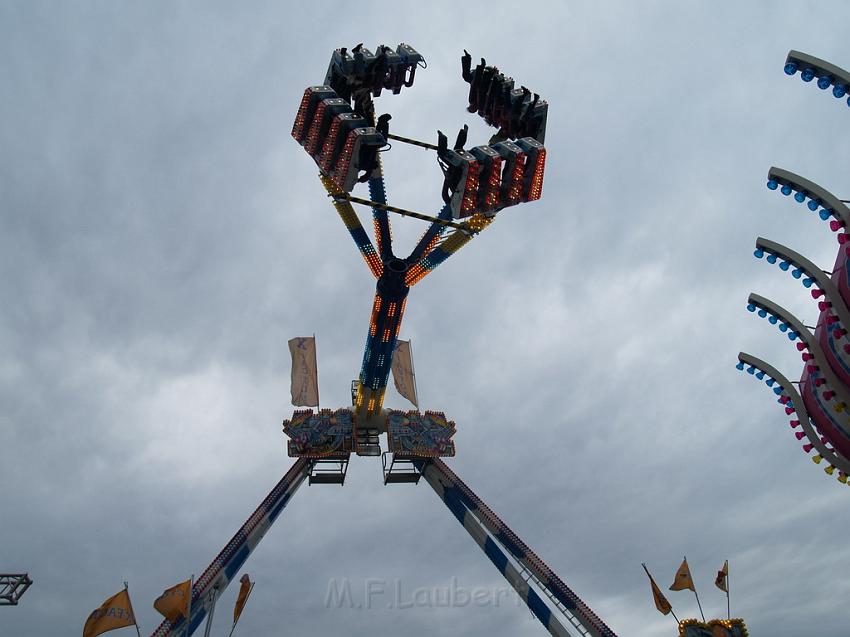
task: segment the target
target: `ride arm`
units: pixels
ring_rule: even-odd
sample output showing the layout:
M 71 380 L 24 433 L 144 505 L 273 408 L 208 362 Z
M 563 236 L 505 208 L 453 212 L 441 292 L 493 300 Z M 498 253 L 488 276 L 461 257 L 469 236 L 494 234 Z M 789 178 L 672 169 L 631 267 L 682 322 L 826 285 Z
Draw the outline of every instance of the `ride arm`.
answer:
M 430 253 L 438 244 L 441 239 L 446 228 L 444 224 L 432 222 L 406 260 L 409 265 L 414 264 Z M 451 204 L 445 204 L 438 215 L 438 218 L 447 221 L 452 220 Z
M 405 283 L 409 286 L 413 286 L 448 258 L 472 240 L 475 234 L 488 226 L 494 218 L 486 216 L 477 212 L 466 220 L 467 228 L 462 230 L 458 229 L 453 232 L 444 240 L 427 252 L 411 266 L 407 273 Z
M 392 232 L 387 210 L 376 207 L 372 207 L 373 220 L 378 251 L 382 261 L 385 261 L 393 257 L 392 246 Z M 369 179 L 368 183 L 371 200 L 381 204 L 386 204 L 386 191 L 380 158 L 378 156 L 378 162 L 377 175 Z
M 380 278 L 383 272 L 383 263 L 375 248 L 364 229 L 351 204 L 342 197 L 346 194 L 329 178 L 320 174 L 320 180 L 330 196 L 333 197 L 333 204 L 343 222 L 348 230 L 370 270 L 376 278 Z
M 392 246 L 392 232 L 387 210 L 376 207 L 372 208 L 376 240 L 382 263 L 393 257 Z M 376 153 L 376 165 L 368 182 L 371 201 L 386 205 L 386 190 L 380 153 Z M 389 121 L 392 115 L 382 114 L 376 122 L 373 115 L 372 124 L 387 140 L 389 133 Z
M 741 351 L 738 356 L 739 361 L 765 373 L 777 383 L 785 395 L 789 397 L 798 421 L 809 442 L 819 455 L 831 465 L 836 467 L 846 475 L 850 475 L 850 462 L 842 456 L 836 455 L 835 450 L 828 447 L 821 441 L 820 435 L 813 425 L 813 421 L 806 407 L 804 400 L 792 383 L 772 366 L 759 358 Z
M 381 257 L 382 261 L 392 258 L 392 233 L 387 210 L 373 206 L 372 210 L 376 241 L 378 245 L 378 251 Z M 379 176 L 373 177 L 368 181 L 371 200 L 382 204 L 386 204 L 386 193 L 383 175 L 379 173 Z M 382 173 L 379 158 L 379 171 Z

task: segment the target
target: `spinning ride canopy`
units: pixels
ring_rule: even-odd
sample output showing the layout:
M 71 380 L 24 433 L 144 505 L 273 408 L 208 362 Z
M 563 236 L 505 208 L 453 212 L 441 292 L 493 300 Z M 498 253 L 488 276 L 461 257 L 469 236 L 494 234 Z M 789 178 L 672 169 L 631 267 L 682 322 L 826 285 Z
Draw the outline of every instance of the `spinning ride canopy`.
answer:
M 750 295 L 746 309 L 777 326 L 794 344 L 804 362 L 798 390 L 777 371 L 759 359 L 744 353 L 739 354 L 738 370 L 745 370 L 771 387 L 790 419 L 790 424 L 805 453 L 817 452 L 810 457 L 817 464 L 825 462 L 824 471 L 846 484 L 850 473 L 850 331 L 850 245 L 847 227 L 850 222 L 850 211 L 843 201 L 821 186 L 788 170 L 773 167 L 768 171 L 767 188 L 803 204 L 836 234 L 839 246 L 833 270 L 826 272 L 792 249 L 761 237 L 757 239 L 754 256 L 787 272 L 807 289 L 817 306 L 819 316 L 813 331 L 782 307 L 770 300 L 755 294 Z M 822 90 L 832 88 L 833 97 L 842 98 L 850 91 L 850 73 L 818 58 L 792 50 L 787 57 L 784 69 L 789 76 L 799 72 L 804 83 L 817 79 L 816 85 Z

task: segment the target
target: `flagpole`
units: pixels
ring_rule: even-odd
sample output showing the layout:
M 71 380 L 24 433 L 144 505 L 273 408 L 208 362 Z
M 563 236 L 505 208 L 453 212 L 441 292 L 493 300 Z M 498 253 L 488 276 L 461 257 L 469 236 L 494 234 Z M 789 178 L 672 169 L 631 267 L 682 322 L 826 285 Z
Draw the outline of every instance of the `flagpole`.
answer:
M 138 626 L 134 609 L 133 609 L 129 594 L 128 587 L 128 582 L 124 581 L 125 592 L 127 590 L 127 596 L 128 604 L 134 620 L 134 625 L 136 628 L 138 637 L 141 637 L 139 626 Z
M 234 621 L 230 632 L 228 637 L 232 637 L 233 633 L 238 622 L 239 618 L 241 618 L 241 612 L 238 618 Z M 245 603 L 247 603 L 247 599 L 249 598 L 254 586 L 256 582 L 252 582 L 249 588 L 248 593 L 245 598 Z M 244 610 L 244 605 L 243 608 Z
M 188 601 L 188 611 L 186 621 L 186 631 L 185 636 L 190 637 L 191 618 L 192 602 L 194 579 L 194 572 L 190 578 L 190 583 Z
M 699 608 L 703 623 L 705 623 L 705 619 L 698 596 L 695 585 L 692 580 L 693 590 L 694 594 L 695 593 L 696 600 L 698 604 L 698 608 Z M 686 556 L 684 556 L 684 560 L 686 563 Z
M 218 586 L 214 586 L 212 592 L 212 601 L 208 615 L 204 635 L 204 637 L 209 637 L 210 632 L 211 628 L 215 605 L 217 600 Z
M 316 371 L 316 379 L 317 401 L 317 412 L 321 411 L 320 410 L 320 402 L 319 395 L 320 397 L 319 389 L 318 374 L 317 351 L 316 335 L 313 332 L 314 354 L 314 367 Z
M 420 402 L 418 392 L 418 386 L 417 388 L 415 369 L 412 352 L 412 339 L 409 339 L 408 344 L 410 352 L 411 372 L 413 378 L 414 390 L 414 394 L 416 398 L 416 405 L 418 411 Z
M 701 606 L 696 590 L 694 590 L 695 595 L 698 605 L 703 622 L 704 624 L 705 620 L 705 619 Z
M 728 560 L 726 560 L 726 585 L 727 607 L 727 619 L 731 619 L 730 605 L 729 596 L 729 589 Z

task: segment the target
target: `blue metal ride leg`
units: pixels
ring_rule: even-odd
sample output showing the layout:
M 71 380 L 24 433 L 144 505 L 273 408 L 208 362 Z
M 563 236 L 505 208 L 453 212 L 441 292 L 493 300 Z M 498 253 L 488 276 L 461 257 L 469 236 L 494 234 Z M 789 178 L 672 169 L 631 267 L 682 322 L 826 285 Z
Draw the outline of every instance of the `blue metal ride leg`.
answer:
M 400 290 L 385 287 L 386 292 L 382 292 L 382 284 L 392 273 L 385 272 L 377 286 L 359 379 L 360 383 L 355 405 L 358 416 L 366 419 L 381 411 L 383 401 L 399 331 L 402 320 L 409 288 L 402 286 Z
M 375 231 L 379 252 L 382 261 L 385 261 L 393 257 L 392 243 L 392 233 L 387 211 L 377 208 L 372 208 Z M 371 200 L 382 204 L 386 204 L 386 189 L 383 174 L 378 176 L 371 178 L 368 183 Z
M 434 481 L 426 474 L 426 478 L 431 485 L 463 527 L 524 601 L 530 610 L 551 634 L 557 637 L 575 637 L 557 619 L 542 599 L 521 575 L 519 571 L 512 565 L 504 551 L 500 547 L 489 535 L 483 526 L 478 522 L 467 508 L 454 496 L 445 490 L 438 480 Z
M 201 625 L 209 610 L 211 602 L 209 593 L 215 588 L 219 597 L 282 511 L 292 496 L 310 472 L 312 462 L 304 458 L 299 458 L 201 575 L 194 583 L 192 590 L 192 602 L 188 634 L 190 635 Z M 182 637 L 186 632 L 185 620 L 181 618 L 174 623 L 165 619 L 153 633 L 151 637 Z
M 544 625 L 552 635 L 579 635 L 591 637 L 616 637 L 615 633 L 570 589 L 560 579 L 516 534 L 489 509 L 477 495 L 450 470 L 443 461 L 437 458 L 430 460 L 418 460 L 414 462 L 429 484 L 526 603 L 531 611 Z M 534 584 L 560 612 L 554 613 L 530 585 Z M 507 559 L 508 554 L 519 567 L 522 573 Z
M 425 231 L 419 241 L 405 261 L 410 265 L 412 265 L 424 257 L 427 250 L 434 240 L 441 237 L 446 228 L 443 224 L 432 223 L 430 227 Z M 450 204 L 445 204 L 438 215 L 439 219 L 450 220 L 452 215 Z

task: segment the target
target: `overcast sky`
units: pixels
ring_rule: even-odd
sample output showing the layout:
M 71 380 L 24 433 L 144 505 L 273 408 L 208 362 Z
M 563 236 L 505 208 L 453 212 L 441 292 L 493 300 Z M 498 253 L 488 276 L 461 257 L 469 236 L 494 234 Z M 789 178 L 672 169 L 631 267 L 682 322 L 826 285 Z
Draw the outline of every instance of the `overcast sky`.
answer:
M 79 635 L 88 614 L 128 581 L 143 635 L 160 622 L 151 602 L 167 587 L 202 571 L 290 465 L 279 422 L 290 415 L 288 338 L 316 333 L 322 406 L 345 407 L 360 361 L 375 284 L 315 177 L 316 166 L 289 135 L 303 88 L 322 81 L 333 48 L 408 42 L 429 60 L 412 89 L 377 100 L 396 133 L 424 139 L 470 124 L 470 145 L 485 143 L 491 132 L 467 112 L 459 58 L 466 47 L 550 100 L 543 200 L 500 212 L 496 223 L 412 290 L 400 336 L 412 339 L 422 408 L 442 410 L 457 423 L 455 470 L 620 636 L 675 635 L 674 622 L 655 611 L 641 562 L 646 562 L 665 591 L 686 553 L 707 615 L 725 616 L 725 597 L 713 585 L 715 571 L 729 558 L 733 616 L 745 617 L 752 635 L 844 637 L 848 627 L 850 489 L 827 476 L 805 456 L 772 392 L 734 368 L 740 348 L 766 359 L 794 380 L 801 373 L 798 353 L 778 331 L 744 310 L 749 291 L 767 295 L 811 325 L 818 308 L 797 280 L 751 255 L 758 234 L 789 245 L 825 268 L 832 264 L 837 244 L 817 215 L 764 187 L 770 165 L 791 169 L 846 199 L 850 110 L 844 102 L 781 72 L 787 50 L 799 49 L 850 69 L 846 32 L 850 6 L 839 2 L 298 3 L 43 2 L 0 3 L 0 572 L 28 572 L 35 582 L 17 607 L 0 609 L 0 636 Z M 368 580 L 382 579 L 408 602 L 416 589 L 477 588 L 499 595 L 506 583 L 426 484 L 383 486 L 378 460 L 353 457 L 346 486 L 303 486 L 245 566 L 257 584 L 236 635 L 293 636 L 348 634 L 535 636 L 546 632 L 512 594 L 483 607 L 391 608 L 389 592 L 369 610 L 325 607 L 327 588 L 346 579 L 361 598 Z M 390 203 L 425 211 L 439 210 L 441 177 L 432 154 L 397 145 L 384 157 Z M 398 252 L 408 253 L 423 225 L 393 217 Z M 212 635 L 226 636 L 236 586 L 222 597 Z M 694 596 L 685 591 L 668 595 L 679 617 L 698 616 Z M 392 391 L 386 406 L 408 408 Z

